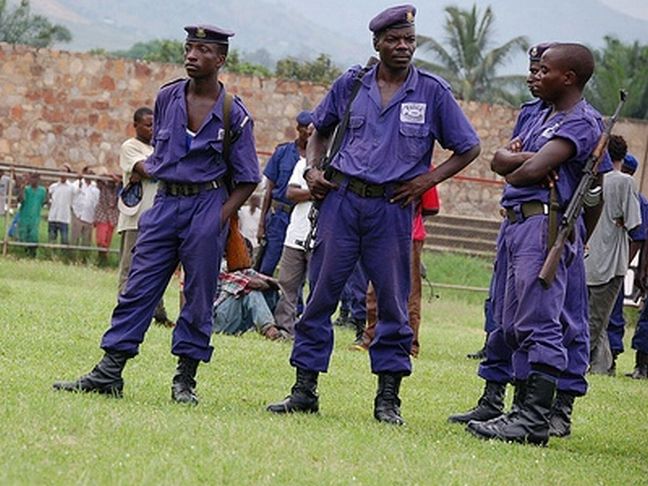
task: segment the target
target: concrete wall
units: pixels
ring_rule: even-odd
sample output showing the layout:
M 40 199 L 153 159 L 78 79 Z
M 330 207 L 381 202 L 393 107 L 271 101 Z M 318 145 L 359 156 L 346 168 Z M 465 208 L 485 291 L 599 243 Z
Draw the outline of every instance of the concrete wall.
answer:
M 105 165 L 116 170 L 119 147 L 125 138 L 132 136 L 131 120 L 133 111 L 144 104 L 152 107 L 156 92 L 162 84 L 185 75 L 183 68 L 175 65 L 111 59 L 85 54 L 0 44 L 0 162 L 53 168 L 67 162 L 77 169 L 87 165 Z M 455 180 L 444 183 L 440 188 L 443 213 L 491 218 L 497 218 L 501 181 L 489 170 L 489 162 L 495 150 L 507 141 L 517 114 L 516 110 L 501 106 L 470 102 L 461 104 L 482 139 L 482 155 Z M 223 74 L 222 79 L 229 89 L 241 97 L 253 115 L 258 149 L 263 163 L 277 144 L 293 138 L 296 113 L 313 108 L 326 92 L 326 88 L 315 84 L 228 74 Z M 648 191 L 648 123 L 623 120 L 616 131 L 627 138 L 632 152 L 643 164 L 637 176 L 643 180 L 642 188 Z M 439 163 L 449 155 L 437 146 L 433 162 Z

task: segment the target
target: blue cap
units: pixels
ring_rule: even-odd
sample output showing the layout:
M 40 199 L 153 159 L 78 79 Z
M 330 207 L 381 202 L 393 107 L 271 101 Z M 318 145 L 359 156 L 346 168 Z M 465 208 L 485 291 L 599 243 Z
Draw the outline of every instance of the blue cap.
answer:
M 311 124 L 313 120 L 311 112 L 307 111 L 302 111 L 297 115 L 296 120 L 298 124 L 299 125 L 303 126 L 307 126 Z
M 369 24 L 369 30 L 376 34 L 388 28 L 399 28 L 413 26 L 416 12 L 416 7 L 410 4 L 406 4 L 388 8 L 381 12 L 372 19 Z
M 544 52 L 557 43 L 553 42 L 544 42 L 538 44 L 531 47 L 528 52 L 529 58 L 529 62 L 539 62 Z
M 211 25 L 199 25 L 195 26 L 187 26 L 183 28 L 187 33 L 186 41 L 189 42 L 213 43 L 227 45 L 229 44 L 229 37 L 235 36 L 234 32 L 230 31 Z
M 632 155 L 629 152 L 624 158 L 622 164 L 622 168 L 632 174 L 637 170 L 639 164 L 637 159 Z
M 143 195 L 143 190 L 141 182 L 134 183 L 128 183 L 120 192 L 118 200 L 118 210 L 127 216 L 131 216 L 137 213 L 141 204 Z

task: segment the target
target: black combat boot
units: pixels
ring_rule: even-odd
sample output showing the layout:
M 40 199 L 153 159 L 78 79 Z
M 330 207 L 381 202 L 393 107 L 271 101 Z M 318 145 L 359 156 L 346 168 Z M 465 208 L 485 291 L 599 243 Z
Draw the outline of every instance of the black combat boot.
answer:
M 625 375 L 634 379 L 648 379 L 648 354 L 640 351 L 636 351 L 635 362 L 635 368 L 632 373 L 628 373 Z
M 399 396 L 399 391 L 402 378 L 401 374 L 383 373 L 378 375 L 378 388 L 374 403 L 374 418 L 379 421 L 396 425 L 404 425 L 404 421 L 400 414 L 400 408 L 401 402 Z
M 467 428 L 472 434 L 482 439 L 494 439 L 506 441 L 544 445 L 549 441 L 549 418 L 556 386 L 556 378 L 535 372 L 531 372 L 527 381 L 526 395 L 523 404 L 516 414 L 509 414 L 501 420 L 495 420 L 488 422 L 479 422 L 471 421 Z
M 468 355 L 465 356 L 470 359 L 484 360 L 486 357 L 486 349 L 489 335 L 487 332 L 482 348 L 475 352 L 466 354 Z
M 296 368 L 296 381 L 291 390 L 291 394 L 282 401 L 268 405 L 267 410 L 271 412 L 280 414 L 297 412 L 316 413 L 319 411 L 319 407 L 317 389 L 318 372 L 307 370 L 300 368 Z
M 550 412 L 549 425 L 549 435 L 555 437 L 566 437 L 570 435 L 571 431 L 571 418 L 575 397 L 572 393 L 563 391 L 558 391 Z
M 474 424 L 489 424 L 489 426 L 503 420 L 510 420 L 519 412 L 526 396 L 526 380 L 515 380 L 513 384 L 514 392 L 511 409 L 508 413 L 503 414 L 486 421 L 478 421 L 476 420 L 468 422 L 467 427 L 472 428 Z
M 188 357 L 180 356 L 178 362 L 175 375 L 172 382 L 172 392 L 171 396 L 173 401 L 184 404 L 197 405 L 199 401 L 195 393 L 196 382 L 195 378 L 199 361 Z
M 75 381 L 60 381 L 53 384 L 54 390 L 59 390 L 73 392 L 94 392 L 120 398 L 123 396 L 123 380 L 121 375 L 127 360 L 133 356 L 124 352 L 114 351 L 107 351 L 104 356 L 91 372 L 81 377 Z
M 352 347 L 359 348 L 357 347 L 362 347 L 363 343 L 363 338 L 365 327 L 365 321 L 351 317 L 349 320 L 349 322 L 355 333 L 355 339 L 353 343 L 352 342 Z
M 347 327 L 349 324 L 350 314 L 350 310 L 345 308 L 341 307 L 337 318 L 333 323 L 334 326 Z
M 482 395 L 479 399 L 476 406 L 467 412 L 460 414 L 451 415 L 447 420 L 452 423 L 467 423 L 474 420 L 481 422 L 490 420 L 503 415 L 504 401 L 506 383 L 499 383 L 490 381 L 486 381 L 485 387 Z

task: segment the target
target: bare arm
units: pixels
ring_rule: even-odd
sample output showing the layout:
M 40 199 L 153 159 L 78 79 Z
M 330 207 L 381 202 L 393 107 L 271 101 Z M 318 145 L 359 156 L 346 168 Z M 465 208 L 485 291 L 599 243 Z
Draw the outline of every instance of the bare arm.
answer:
M 475 159 L 479 154 L 481 149 L 479 143 L 462 154 L 453 153 L 447 160 L 442 163 L 434 170 L 421 175 L 400 185 L 389 202 L 400 202 L 403 207 L 419 199 L 425 191 L 458 173 Z
M 502 176 L 505 176 L 517 169 L 527 160 L 531 158 L 534 154 L 533 152 L 514 152 L 507 148 L 500 148 L 495 153 L 491 163 L 491 170 Z
M 235 214 L 253 192 L 257 185 L 256 183 L 238 183 L 231 192 L 228 199 L 223 205 L 221 212 L 221 224 L 228 220 L 232 214 Z
M 561 164 L 570 159 L 573 155 L 575 150 L 573 144 L 565 139 L 559 138 L 555 138 L 546 143 L 541 149 L 516 169 L 506 176 L 507 182 L 514 186 L 527 186 L 543 182 L 550 176 L 552 171 L 556 170 Z
M 288 185 L 286 195 L 287 199 L 295 203 L 299 203 L 308 201 L 312 199 L 309 189 L 304 189 L 298 186 L 294 185 Z
M 326 151 L 330 137 L 325 136 L 315 129 L 309 139 L 306 149 L 306 159 L 307 171 L 305 174 L 305 178 L 313 198 L 316 199 L 323 199 L 329 190 L 338 187 L 325 179 L 323 171 L 319 169 L 320 162 Z
M 129 181 L 132 182 L 138 182 L 142 179 L 149 179 L 151 178 L 150 174 L 146 171 L 145 164 L 145 159 L 137 162 L 133 165 L 131 175 Z
M 264 239 L 265 235 L 265 218 L 270 208 L 272 197 L 272 191 L 275 185 L 274 182 L 267 178 L 266 182 L 264 196 L 262 203 L 261 208 L 259 223 L 257 233 L 257 239 L 260 243 Z

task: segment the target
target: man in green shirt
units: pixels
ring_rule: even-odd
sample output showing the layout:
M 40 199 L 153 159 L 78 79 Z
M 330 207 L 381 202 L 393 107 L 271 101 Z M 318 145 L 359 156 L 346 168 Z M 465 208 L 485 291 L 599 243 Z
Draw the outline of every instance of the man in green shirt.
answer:
M 47 198 L 47 192 L 45 188 L 39 185 L 40 179 L 38 174 L 32 173 L 29 177 L 29 185 L 24 188 L 19 213 L 19 237 L 20 241 L 28 243 L 38 243 L 39 239 L 39 228 L 42 208 Z M 26 247 L 26 251 L 29 256 L 35 257 L 37 245 Z

